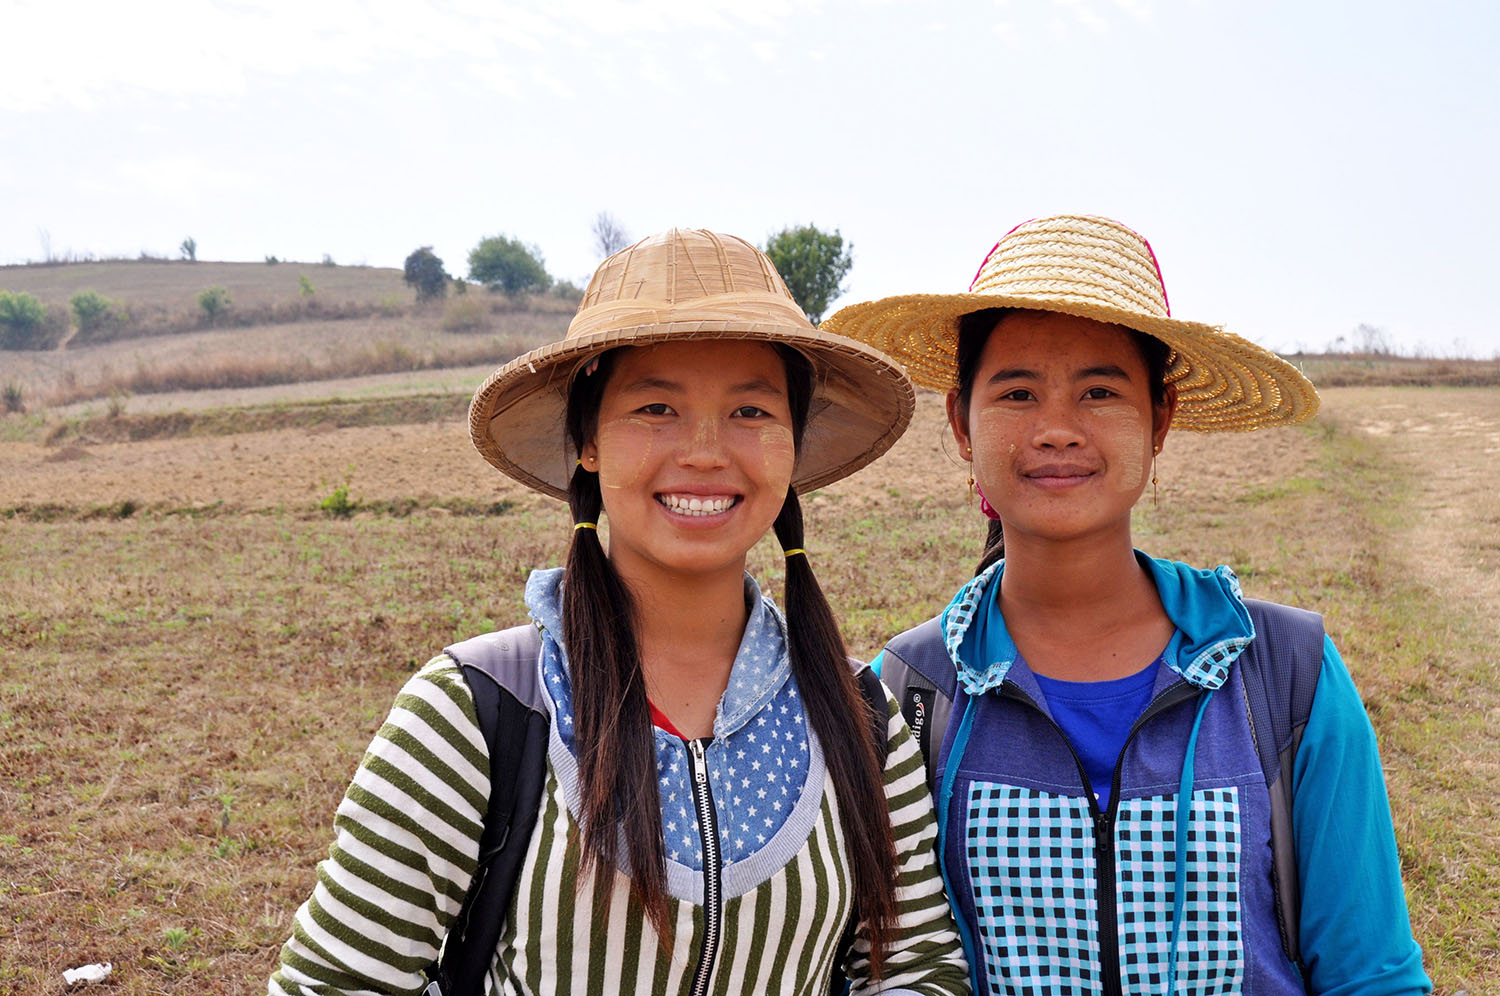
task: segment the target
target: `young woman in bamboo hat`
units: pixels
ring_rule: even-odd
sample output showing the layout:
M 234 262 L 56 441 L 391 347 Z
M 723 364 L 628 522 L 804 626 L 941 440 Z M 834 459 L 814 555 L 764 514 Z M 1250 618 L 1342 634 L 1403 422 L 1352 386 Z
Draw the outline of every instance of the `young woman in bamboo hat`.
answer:
M 1317 392 L 1298 371 L 1271 353 L 1221 329 L 1172 317 L 1157 260 L 1143 237 L 1109 218 L 1062 216 L 1029 221 L 1008 232 L 986 257 L 967 293 L 909 295 L 854 305 L 832 316 L 822 328 L 871 343 L 902 362 L 918 384 L 946 393 L 950 426 L 991 523 L 979 572 L 937 617 L 891 640 L 879 659 L 882 675 L 921 726 L 939 816 L 939 856 L 978 992 L 1118 993 L 1420 993 L 1429 988 L 1405 906 L 1392 823 L 1372 730 L 1344 664 L 1313 613 L 1244 599 L 1229 567 L 1204 570 L 1147 556 L 1133 547 L 1130 518 L 1169 431 L 1242 431 L 1298 423 L 1317 412 Z
M 821 993 L 846 969 L 856 991 L 967 993 L 967 972 L 931 850 L 936 832 L 916 744 L 883 689 L 874 712 L 811 568 L 797 495 L 851 474 L 884 452 L 908 425 L 915 395 L 900 368 L 868 346 L 812 328 L 767 257 L 743 240 L 706 231 L 670 230 L 609 257 L 596 272 L 565 338 L 506 363 L 477 391 L 470 410 L 471 437 L 485 460 L 524 485 L 568 502 L 575 528 L 565 568 L 533 572 L 524 593 L 534 626 L 509 639 L 539 644 L 527 664 L 549 722 L 545 790 L 485 985 L 500 993 Z M 512 762 L 487 750 L 459 661 L 471 653 L 472 640 L 437 656 L 406 685 L 339 811 L 335 846 L 285 948 L 273 992 L 416 992 L 445 939 L 468 928 L 456 919 L 475 874 L 485 800 L 454 787 L 486 785 L 491 767 Z M 744 571 L 748 550 L 772 529 L 786 553 L 785 616 Z

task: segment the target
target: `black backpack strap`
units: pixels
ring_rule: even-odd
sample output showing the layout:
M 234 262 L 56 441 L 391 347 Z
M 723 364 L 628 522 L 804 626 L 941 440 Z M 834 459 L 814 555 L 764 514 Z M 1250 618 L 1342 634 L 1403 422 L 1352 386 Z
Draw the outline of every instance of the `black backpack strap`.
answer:
M 1322 616 L 1305 610 L 1247 599 L 1245 603 L 1255 629 L 1255 637 L 1239 657 L 1237 669 L 1245 694 L 1252 735 L 1270 795 L 1274 893 L 1283 948 L 1289 958 L 1301 967 L 1299 932 L 1300 914 L 1300 888 L 1292 823 L 1292 775 L 1295 758 L 1310 713 L 1323 658 L 1324 630 Z
M 896 695 L 903 714 L 917 741 L 926 765 L 929 790 L 935 792 L 937 756 L 951 713 L 956 684 L 956 673 L 943 639 L 940 617 L 935 617 L 894 637 L 884 648 L 882 678 Z
M 861 693 L 869 710 L 870 732 L 875 745 L 877 760 L 883 770 L 888 755 L 888 731 L 889 727 L 885 686 L 882 681 L 867 664 L 852 662 L 857 666 L 856 675 Z M 830 996 L 842 996 L 849 991 L 849 981 L 842 971 L 854 941 L 860 916 L 854 909 L 840 938 L 834 961 L 834 968 L 830 984 Z
M 549 719 L 539 675 L 540 633 L 534 625 L 526 624 L 459 643 L 444 649 L 460 666 L 473 695 L 479 723 L 490 760 L 490 793 L 480 843 L 478 863 L 460 912 L 450 928 L 438 962 L 429 972 L 428 996 L 481 996 L 535 823 L 545 779 Z

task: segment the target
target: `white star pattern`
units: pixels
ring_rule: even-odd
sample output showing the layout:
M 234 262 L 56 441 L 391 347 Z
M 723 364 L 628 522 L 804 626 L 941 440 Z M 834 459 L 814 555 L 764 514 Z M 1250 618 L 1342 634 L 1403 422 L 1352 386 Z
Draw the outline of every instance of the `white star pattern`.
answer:
M 785 650 L 784 622 L 747 579 L 747 592 L 753 592 L 752 610 L 726 692 L 719 703 L 712 739 L 703 743 L 721 843 L 721 858 L 726 865 L 751 858 L 777 836 L 804 787 L 809 732 Z M 664 835 L 669 837 L 668 859 L 693 871 L 702 871 L 702 828 L 698 820 L 688 745 L 677 737 L 657 729 L 655 746 Z M 571 685 L 561 650 L 550 634 L 558 629 L 557 572 L 538 572 L 528 586 L 528 605 L 544 627 L 542 669 L 559 733 L 564 745 L 574 754 Z M 556 574 L 550 587 L 534 583 L 540 574 Z M 754 761 L 748 756 L 751 744 L 760 747 Z

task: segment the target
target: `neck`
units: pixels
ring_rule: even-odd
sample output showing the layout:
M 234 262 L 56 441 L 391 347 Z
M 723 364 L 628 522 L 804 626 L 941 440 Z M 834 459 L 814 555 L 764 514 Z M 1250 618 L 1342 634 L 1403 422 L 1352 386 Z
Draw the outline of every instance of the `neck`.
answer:
M 1100 680 L 1123 676 L 1145 667 L 1171 636 L 1172 628 L 1150 574 L 1135 560 L 1128 532 L 1105 544 L 1096 537 L 1061 543 L 1007 536 L 999 603 L 1008 629 L 1022 655 L 1036 672 L 1070 680 Z
M 723 694 L 748 621 L 743 564 L 738 569 L 690 576 L 652 572 L 648 575 L 621 574 L 636 604 L 636 635 L 649 699 L 688 737 L 710 736 L 718 703 Z
M 1154 592 L 1154 587 L 1136 560 L 1128 535 L 1120 541 L 1111 543 L 1030 541 L 1026 536 L 1013 538 L 1007 533 L 1005 544 L 1005 565 L 1002 578 L 1002 599 L 1015 603 L 1021 611 L 1046 615 L 1089 617 L 1106 605 L 1132 602 L 1144 589 L 1136 581 L 1142 582 Z

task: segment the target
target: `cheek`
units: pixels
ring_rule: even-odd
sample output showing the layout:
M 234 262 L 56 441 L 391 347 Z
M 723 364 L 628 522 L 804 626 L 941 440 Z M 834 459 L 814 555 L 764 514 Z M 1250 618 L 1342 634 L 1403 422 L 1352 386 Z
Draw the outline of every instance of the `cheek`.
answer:
M 1149 475 L 1151 428 L 1150 421 L 1136 410 L 1127 408 L 1107 409 L 1097 411 L 1099 421 L 1097 429 L 1102 441 L 1107 441 L 1109 449 L 1113 454 L 1116 488 L 1122 492 L 1138 491 L 1144 487 Z
M 771 425 L 758 428 L 753 436 L 756 447 L 759 451 L 762 473 L 768 484 L 784 492 L 789 485 L 796 458 L 792 432 L 787 427 Z
M 605 492 L 634 487 L 645 479 L 658 444 L 657 433 L 641 420 L 626 417 L 600 425 L 596 434 L 596 444 L 598 452 L 598 471 L 601 489 Z
M 975 476 L 982 481 L 993 471 L 1011 460 L 1018 447 L 1017 441 L 1020 428 L 1019 416 L 1015 412 L 999 407 L 982 408 L 971 414 L 969 425 Z

